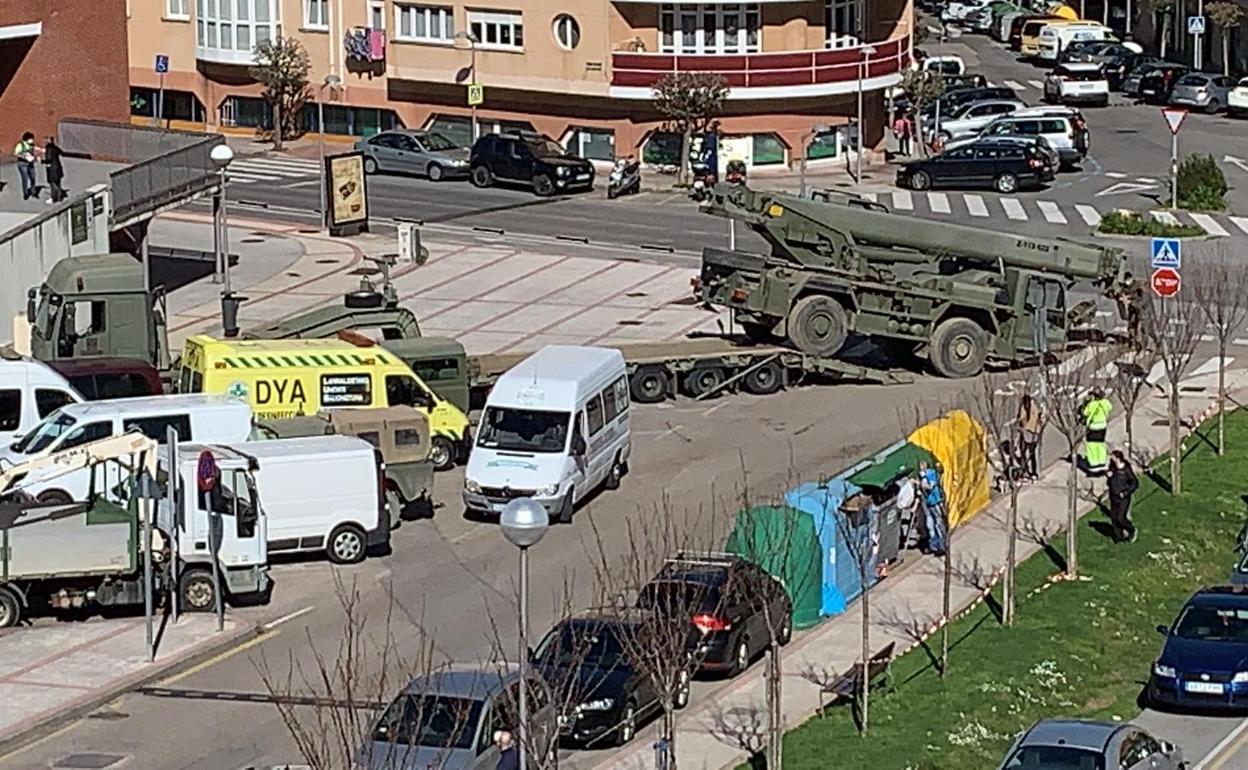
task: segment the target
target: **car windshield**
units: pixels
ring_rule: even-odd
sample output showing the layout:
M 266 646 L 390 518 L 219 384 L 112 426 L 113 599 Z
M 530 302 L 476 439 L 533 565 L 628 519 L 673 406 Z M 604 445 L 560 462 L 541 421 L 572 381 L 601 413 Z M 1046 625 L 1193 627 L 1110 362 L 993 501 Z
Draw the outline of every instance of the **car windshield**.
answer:
M 1248 643 L 1248 608 L 1207 606 L 1187 606 L 1175 626 L 1174 634 L 1180 638 L 1208 641 Z
M 458 148 L 456 144 L 444 136 L 438 133 L 428 133 L 423 136 L 421 141 L 428 151 L 445 151 Z
M 76 421 L 72 416 L 62 413 L 58 410 L 50 415 L 11 447 L 13 451 L 25 454 L 31 454 L 43 451 L 56 440 L 70 431 L 75 426 Z
M 1177 85 L 1182 86 L 1205 86 L 1208 82 L 1207 78 L 1198 74 L 1189 74 L 1184 76 L 1177 81 Z
M 567 412 L 544 411 L 508 408 L 489 406 L 482 421 L 477 443 L 478 447 L 508 451 L 540 453 L 556 453 L 564 451 L 567 441 L 571 415 Z
M 562 625 L 547 636 L 536 653 L 536 659 L 548 665 L 576 666 L 583 663 L 600 667 L 625 665 L 625 649 L 618 635 L 618 629 L 606 624 L 571 623 Z
M 568 155 L 567 151 L 559 143 L 547 138 L 542 138 L 538 139 L 526 139 L 525 142 L 535 157 L 550 158 L 564 157 Z
M 1105 770 L 1104 759 L 1100 753 L 1085 749 L 1066 746 L 1024 746 L 1017 749 L 1004 766 L 1004 770 L 1080 770 Z
M 429 747 L 443 749 L 466 749 L 471 747 L 475 738 L 476 728 L 483 706 L 480 700 L 434 695 L 401 694 L 386 710 L 372 732 L 374 741 L 414 747 Z

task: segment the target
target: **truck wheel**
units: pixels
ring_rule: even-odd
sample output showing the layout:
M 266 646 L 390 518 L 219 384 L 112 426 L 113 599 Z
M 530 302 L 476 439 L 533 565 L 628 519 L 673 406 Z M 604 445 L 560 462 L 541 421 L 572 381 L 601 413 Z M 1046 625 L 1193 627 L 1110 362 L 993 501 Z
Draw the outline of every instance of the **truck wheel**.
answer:
M 16 626 L 21 621 L 21 616 L 22 606 L 21 602 L 13 592 L 4 588 L 0 588 L 0 628 L 8 628 Z
M 73 502 L 71 497 L 65 491 L 54 489 L 52 490 L 46 490 L 37 495 L 36 499 L 38 503 L 50 505 L 55 504 L 70 504 Z
M 698 398 L 717 391 L 725 378 L 723 369 L 718 366 L 711 365 L 696 367 L 684 375 L 682 385 L 684 393 L 691 398 Z
M 669 384 L 667 374 L 663 367 L 654 365 L 640 367 L 635 371 L 630 379 L 630 393 L 632 400 L 641 403 L 658 403 L 667 399 L 669 392 Z
M 363 561 L 367 553 L 367 544 L 365 534 L 358 526 L 351 524 L 341 524 L 331 532 L 327 542 L 326 551 L 330 561 L 337 564 L 354 564 Z
M 434 436 L 431 445 L 430 460 L 433 464 L 436 471 L 445 471 L 453 468 L 456 463 L 456 453 L 454 443 L 448 438 L 444 436 Z
M 604 482 L 604 488 L 608 490 L 615 490 L 619 488 L 623 477 L 625 473 L 625 468 L 624 464 L 620 462 L 617 455 Z
M 828 296 L 812 295 L 799 299 L 793 306 L 787 319 L 788 337 L 799 350 L 808 354 L 820 356 L 831 356 L 840 351 L 846 341 L 848 333 L 844 307 Z
M 770 395 L 780 390 L 783 384 L 784 374 L 784 369 L 777 361 L 771 360 L 763 363 L 750 371 L 742 377 L 742 387 L 748 393 L 756 395 Z
M 207 570 L 196 568 L 184 572 L 179 579 L 179 595 L 182 609 L 191 612 L 209 612 L 215 610 L 216 598 L 216 592 L 211 572 Z
M 987 354 L 987 343 L 985 331 L 975 322 L 966 318 L 956 317 L 947 319 L 939 324 L 931 337 L 929 359 L 934 370 L 942 376 L 950 378 L 962 378 L 974 376 L 982 370 Z

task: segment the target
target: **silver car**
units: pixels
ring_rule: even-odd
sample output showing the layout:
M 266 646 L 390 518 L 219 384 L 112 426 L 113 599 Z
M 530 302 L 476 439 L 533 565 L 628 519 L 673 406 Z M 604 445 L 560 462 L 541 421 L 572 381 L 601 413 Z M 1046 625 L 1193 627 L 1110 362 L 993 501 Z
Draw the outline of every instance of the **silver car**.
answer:
M 1185 767 L 1180 749 L 1164 741 L 1158 740 L 1139 727 L 1128 724 L 1059 719 L 1041 720 L 1020 736 L 1011 748 L 999 770 L 1094 770 L 1098 768 L 1118 770 L 1181 770 Z
M 458 146 L 439 133 L 413 130 L 390 130 L 356 142 L 355 149 L 364 154 L 364 172 L 371 174 L 379 172 L 422 175 L 435 182 L 450 176 L 466 177 L 469 171 L 469 148 Z
M 1220 75 L 1203 73 L 1188 73 L 1180 78 L 1172 89 L 1169 101 L 1171 105 L 1190 107 L 1196 109 L 1201 109 L 1210 114 L 1215 114 L 1226 107 L 1230 91 L 1235 87 L 1234 79 Z

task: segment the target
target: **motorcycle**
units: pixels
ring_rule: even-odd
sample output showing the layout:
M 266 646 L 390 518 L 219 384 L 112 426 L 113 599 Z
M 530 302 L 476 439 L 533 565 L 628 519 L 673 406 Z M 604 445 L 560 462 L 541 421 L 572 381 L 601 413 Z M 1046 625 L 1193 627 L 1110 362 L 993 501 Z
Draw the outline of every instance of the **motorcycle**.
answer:
M 689 195 L 694 201 L 701 202 L 709 199 L 712 188 L 716 182 L 716 174 L 709 164 L 703 161 L 696 161 L 691 164 L 693 175 L 692 187 Z
M 725 172 L 725 181 L 730 184 L 744 185 L 747 180 L 747 168 L 745 162 L 741 160 L 732 160 L 728 162 Z
M 640 162 L 630 157 L 617 159 L 608 177 L 607 198 L 612 199 L 622 195 L 640 192 L 641 186 Z

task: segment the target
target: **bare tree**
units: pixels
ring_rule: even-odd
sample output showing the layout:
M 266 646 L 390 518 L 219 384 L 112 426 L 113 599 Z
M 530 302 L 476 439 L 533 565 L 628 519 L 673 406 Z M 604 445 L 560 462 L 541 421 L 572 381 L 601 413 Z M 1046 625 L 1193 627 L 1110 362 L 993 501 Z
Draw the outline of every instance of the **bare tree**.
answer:
M 1218 433 L 1217 450 L 1220 455 L 1225 453 L 1225 412 L 1227 399 L 1225 381 L 1228 345 L 1248 319 L 1248 268 L 1239 260 L 1230 258 L 1226 248 L 1219 244 L 1214 262 L 1200 264 L 1193 281 L 1193 295 L 1211 333 L 1216 337 L 1218 349 Z
M 1115 370 L 1109 382 L 1113 397 L 1123 408 L 1125 423 L 1125 450 L 1128 457 L 1135 461 L 1134 419 L 1140 399 L 1150 387 L 1147 378 L 1157 359 L 1155 351 L 1147 346 L 1129 350 L 1119 349 L 1119 354 L 1114 363 Z
M 861 587 L 860 637 L 861 655 L 858 686 L 856 694 L 859 734 L 865 738 L 869 730 L 871 639 L 871 588 L 875 578 L 875 564 L 879 540 L 877 511 L 873 500 L 867 494 L 861 494 L 844 502 L 834 515 L 840 538 L 844 543 L 857 571 Z
M 1144 314 L 1142 329 L 1149 346 L 1155 351 L 1163 369 L 1167 385 L 1170 456 L 1170 482 L 1172 495 L 1181 493 L 1181 431 L 1180 394 L 1181 380 L 1201 339 L 1206 319 L 1204 312 L 1197 303 L 1177 298 L 1166 299 L 1154 297 Z
M 652 88 L 654 109 L 666 118 L 672 129 L 681 136 L 680 168 L 678 177 L 680 184 L 687 185 L 689 181 L 690 151 L 692 138 L 695 133 L 705 133 L 711 128 L 722 111 L 730 89 L 726 80 L 718 73 L 678 71 L 665 76 L 655 83 Z
M 1053 361 L 1042 366 L 1044 409 L 1047 416 L 1047 424 L 1052 425 L 1061 437 L 1068 461 L 1066 533 L 1067 537 L 1066 576 L 1071 579 L 1078 577 L 1078 534 L 1079 448 L 1086 435 L 1086 424 L 1083 407 L 1083 398 L 1090 384 L 1089 367 L 1078 359 L 1073 358 L 1062 361 Z

